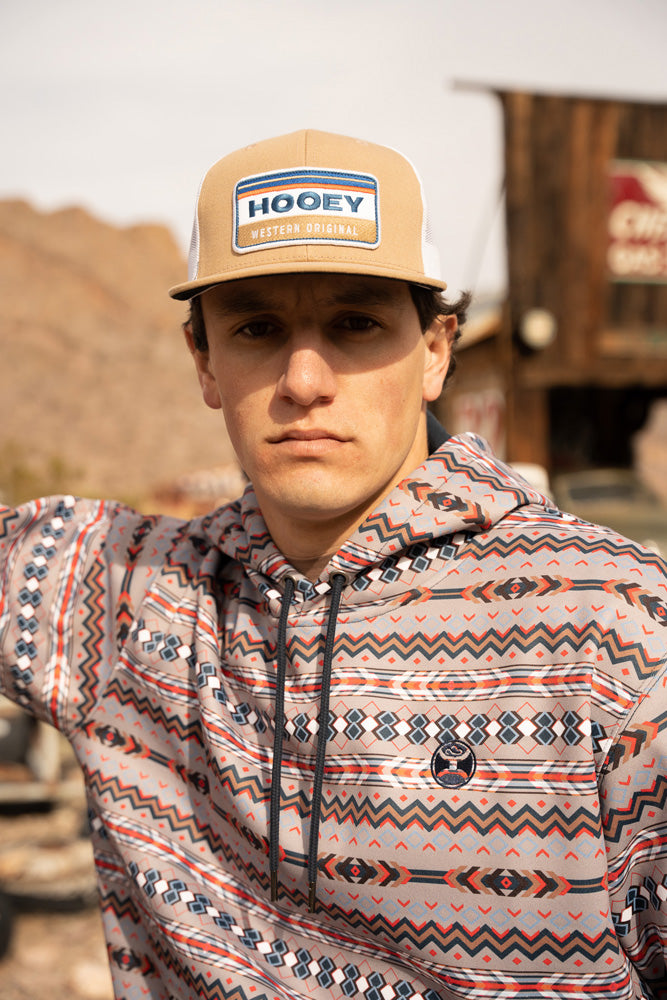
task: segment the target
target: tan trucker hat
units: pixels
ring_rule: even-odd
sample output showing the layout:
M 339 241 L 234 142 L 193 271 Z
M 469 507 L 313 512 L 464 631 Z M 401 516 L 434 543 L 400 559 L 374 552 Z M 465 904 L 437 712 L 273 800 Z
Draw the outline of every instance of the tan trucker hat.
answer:
M 304 130 L 251 145 L 225 156 L 211 167 L 202 180 L 197 198 L 190 253 L 188 281 L 170 288 L 172 298 L 188 299 L 212 286 L 229 280 L 293 272 L 338 272 L 395 278 L 444 289 L 437 250 L 431 242 L 421 181 L 412 164 L 394 149 L 351 138 L 315 130 Z

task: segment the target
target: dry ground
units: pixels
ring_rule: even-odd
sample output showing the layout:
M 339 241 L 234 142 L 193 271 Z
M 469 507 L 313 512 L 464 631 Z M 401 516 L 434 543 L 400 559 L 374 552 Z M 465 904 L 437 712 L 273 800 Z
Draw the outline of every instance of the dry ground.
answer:
M 91 843 L 81 829 L 84 815 L 83 787 L 70 800 L 48 811 L 0 811 L 0 888 L 12 895 L 14 910 L 9 951 L 0 961 L 0 1000 L 112 1000 L 113 994 L 96 894 Z M 8 925 L 0 919 L 0 928 Z
M 0 963 L 0 995 L 6 1000 L 114 1000 L 99 914 L 95 907 L 80 912 L 70 913 L 20 913 L 14 922 L 12 947 L 8 954 Z

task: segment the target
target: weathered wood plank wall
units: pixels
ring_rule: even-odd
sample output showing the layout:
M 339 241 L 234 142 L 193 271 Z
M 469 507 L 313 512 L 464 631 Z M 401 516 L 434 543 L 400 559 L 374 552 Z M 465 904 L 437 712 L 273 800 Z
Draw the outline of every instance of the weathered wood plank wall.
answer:
M 606 328 L 627 326 L 629 331 L 643 325 L 667 325 L 667 284 L 609 282 L 606 266 L 608 199 L 608 164 L 613 159 L 649 159 L 667 162 L 667 106 L 511 92 L 500 94 L 504 112 L 510 320 L 515 330 L 529 308 L 540 307 L 551 310 L 558 323 L 559 336 L 552 346 L 531 360 L 532 380 L 562 381 L 569 368 L 578 370 L 577 380 L 594 372 L 599 360 L 597 347 L 599 335 Z

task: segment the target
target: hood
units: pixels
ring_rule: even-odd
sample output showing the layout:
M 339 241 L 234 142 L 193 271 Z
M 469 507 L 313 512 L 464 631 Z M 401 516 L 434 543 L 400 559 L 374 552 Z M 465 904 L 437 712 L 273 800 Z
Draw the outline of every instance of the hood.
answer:
M 266 593 L 266 587 L 282 592 L 284 578 L 289 575 L 296 580 L 295 601 L 310 601 L 329 590 L 328 582 L 334 574 L 341 574 L 348 580 L 371 573 L 388 559 L 397 559 L 414 545 L 439 546 L 451 539 L 487 531 L 516 509 L 529 504 L 552 506 L 551 501 L 528 484 L 512 469 L 494 457 L 487 443 L 476 435 L 466 433 L 446 440 L 407 478 L 398 485 L 359 526 L 334 556 L 315 583 L 300 577 L 272 541 L 258 507 L 252 485 L 248 486 L 243 496 L 210 523 L 211 542 L 243 566 L 250 577 L 263 579 L 262 590 Z

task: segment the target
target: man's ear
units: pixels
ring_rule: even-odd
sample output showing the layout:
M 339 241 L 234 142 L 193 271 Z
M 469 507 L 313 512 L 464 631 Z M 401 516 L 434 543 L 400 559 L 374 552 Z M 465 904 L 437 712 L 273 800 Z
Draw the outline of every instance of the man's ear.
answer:
M 186 322 L 183 327 L 184 334 L 188 348 L 192 356 L 195 366 L 203 398 L 206 405 L 213 409 L 221 409 L 221 402 L 216 382 L 210 368 L 209 352 L 199 350 L 195 345 L 190 322 Z
M 455 336 L 458 329 L 458 321 L 456 315 L 442 315 L 437 317 L 424 333 L 425 357 L 423 388 L 423 399 L 427 402 L 435 401 L 441 394 L 444 382 L 450 363 Z

